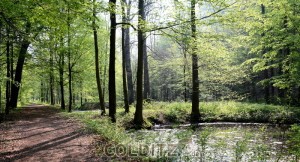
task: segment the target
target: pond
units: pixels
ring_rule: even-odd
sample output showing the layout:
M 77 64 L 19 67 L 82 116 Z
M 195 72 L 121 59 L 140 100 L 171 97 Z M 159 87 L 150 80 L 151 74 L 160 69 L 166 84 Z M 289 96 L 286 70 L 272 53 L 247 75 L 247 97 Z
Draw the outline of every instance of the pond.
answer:
M 187 125 L 172 129 L 167 126 L 158 126 L 153 130 L 144 130 L 128 132 L 133 140 L 129 145 L 132 145 L 136 149 L 133 155 L 149 157 L 159 159 L 162 161 L 225 161 L 280 161 L 284 162 L 288 161 L 292 161 L 296 158 L 288 153 L 287 142 L 287 126 L 282 126 L 263 124 L 255 124 L 217 123 L 205 123 L 193 128 L 193 129 Z

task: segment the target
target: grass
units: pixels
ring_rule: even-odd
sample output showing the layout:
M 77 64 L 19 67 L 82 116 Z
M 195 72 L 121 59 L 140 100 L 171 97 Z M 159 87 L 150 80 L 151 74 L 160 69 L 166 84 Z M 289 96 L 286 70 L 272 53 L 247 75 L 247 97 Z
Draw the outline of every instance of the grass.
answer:
M 224 101 L 220 102 L 210 102 L 200 103 L 200 107 L 201 119 L 202 122 L 242 122 L 263 123 L 284 124 L 288 124 L 295 123 L 299 122 L 300 113 L 300 109 L 296 107 L 278 106 L 274 105 L 260 104 L 246 103 L 230 101 Z M 151 103 L 144 103 L 143 115 L 147 125 L 162 124 L 174 124 L 172 125 L 180 124 L 189 123 L 189 119 L 191 110 L 191 103 L 179 102 L 153 102 Z M 119 125 L 127 128 L 131 127 L 127 124 L 133 119 L 134 113 L 134 107 L 132 106 L 129 114 L 124 114 L 124 110 L 120 107 L 117 111 L 117 118 Z
M 112 142 L 119 143 L 123 143 L 129 138 L 125 132 L 125 129 L 116 125 L 112 123 L 111 122 L 109 118 L 105 116 L 105 117 L 99 115 L 99 113 L 94 111 L 91 111 L 87 112 L 75 112 L 69 113 L 65 112 L 61 113 L 65 116 L 69 117 L 74 118 L 85 124 L 86 127 L 85 127 L 87 131 L 101 135 L 103 138 L 111 140 Z
M 202 122 L 214 122 L 218 121 L 235 122 L 253 122 L 276 123 L 294 123 L 299 121 L 300 111 L 295 107 L 290 107 L 260 104 L 245 103 L 229 101 L 225 101 L 221 102 L 212 102 L 200 103 L 200 110 Z M 134 143 L 134 139 L 132 139 L 126 130 L 132 127 L 132 121 L 134 116 L 135 106 L 130 106 L 130 113 L 125 114 L 123 108 L 118 107 L 116 117 L 117 121 L 115 124 L 110 121 L 109 117 L 99 115 L 99 111 L 75 111 L 71 113 L 62 112 L 63 115 L 80 121 L 80 122 L 85 124 L 85 129 L 90 132 L 98 135 L 102 138 L 98 142 L 97 146 L 98 150 L 97 152 L 102 158 L 104 153 L 105 154 L 107 146 L 125 145 Z M 191 103 L 177 102 L 153 102 L 149 103 L 145 102 L 144 105 L 143 114 L 146 125 L 148 128 L 156 124 L 171 124 L 175 126 L 178 124 L 189 123 L 189 119 L 191 108 Z M 119 156 L 107 156 L 111 159 L 104 159 L 102 160 L 132 161 L 132 157 L 128 156 L 129 157 Z M 137 160 L 137 158 L 147 158 L 142 160 L 152 160 L 146 157 L 134 157 L 133 161 Z
M 261 123 L 286 124 L 296 123 L 300 121 L 299 119 L 300 115 L 300 110 L 296 107 L 278 106 L 274 105 L 260 104 L 246 103 L 230 101 L 224 101 L 220 102 L 208 102 L 200 103 L 200 108 L 201 118 L 202 122 L 238 122 Z M 149 103 L 145 102 L 144 104 L 143 115 L 145 122 L 145 128 L 149 128 L 156 124 L 166 124 L 175 125 L 189 123 L 189 120 L 191 108 L 191 103 L 179 102 L 153 102 Z M 94 112 L 76 112 L 67 115 L 70 116 L 75 117 L 81 120 L 88 125 L 88 129 L 93 130 L 93 126 L 94 127 L 98 127 L 92 124 L 99 122 L 101 126 L 105 123 L 109 123 L 111 121 L 106 117 L 101 117 L 101 121 L 98 116 L 98 113 Z M 124 108 L 118 107 L 116 116 L 117 120 L 116 126 L 119 128 L 126 129 L 132 128 L 132 122 L 134 115 L 135 107 L 131 105 L 130 109 L 130 113 L 126 114 L 124 112 Z M 103 130 L 94 130 L 99 133 L 108 133 L 111 131 Z M 111 129 L 117 129 L 115 128 L 108 128 Z M 107 135 L 111 138 L 110 134 Z
M 62 115 L 71 118 L 78 120 L 85 125 L 85 131 L 87 131 L 94 134 L 99 135 L 97 140 L 96 147 L 98 156 L 102 158 L 102 160 L 107 161 L 131 161 L 135 159 L 137 158 L 135 157 L 131 157 L 126 154 L 122 156 L 114 153 L 118 153 L 113 150 L 118 146 L 125 146 L 131 142 L 132 141 L 131 137 L 127 134 L 124 128 L 119 126 L 118 124 L 113 124 L 108 116 L 100 116 L 98 111 L 87 111 L 85 112 L 75 112 L 69 113 L 65 112 L 61 112 Z

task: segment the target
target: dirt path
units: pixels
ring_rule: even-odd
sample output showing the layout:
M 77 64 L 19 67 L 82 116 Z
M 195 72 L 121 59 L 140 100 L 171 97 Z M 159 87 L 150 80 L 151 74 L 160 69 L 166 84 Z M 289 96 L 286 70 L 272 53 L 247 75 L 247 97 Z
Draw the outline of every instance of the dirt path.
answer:
M 31 105 L 26 107 L 19 112 L 13 115 L 14 120 L 5 122 L 0 124 L 0 161 L 24 161 L 28 162 L 39 161 L 80 161 L 97 161 L 97 159 L 94 155 L 93 146 L 93 142 L 94 136 L 82 132 L 82 127 L 77 123 L 69 119 L 59 116 L 57 110 L 45 106 L 37 105 Z

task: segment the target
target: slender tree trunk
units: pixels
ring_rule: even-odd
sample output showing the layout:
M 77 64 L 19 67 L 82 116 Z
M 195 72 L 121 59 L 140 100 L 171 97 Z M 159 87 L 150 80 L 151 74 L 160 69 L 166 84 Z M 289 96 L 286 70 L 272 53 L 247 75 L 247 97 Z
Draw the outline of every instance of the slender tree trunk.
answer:
M 143 47 L 143 51 L 144 57 L 143 56 L 144 62 L 144 68 L 143 66 L 144 70 L 144 92 L 143 90 L 144 94 L 144 99 L 148 99 L 150 96 L 150 88 L 149 71 L 148 59 L 147 48 L 147 39 L 148 38 L 144 37 Z M 147 16 L 145 10 L 144 12 L 144 20 L 148 19 L 146 18 Z M 144 8 L 145 9 L 145 5 Z
M 84 105 L 83 104 L 83 94 L 81 90 L 80 97 L 80 106 Z
M 100 103 L 101 115 L 104 115 L 105 113 L 105 105 L 102 90 L 100 75 L 99 60 L 99 56 L 98 41 L 98 37 L 96 25 L 96 5 L 95 7 L 96 0 L 93 0 L 93 22 L 92 22 L 94 38 L 95 56 L 95 63 L 96 79 L 98 94 L 98 98 Z
M 195 20 L 196 20 L 195 10 L 196 0 L 191 0 L 191 23 L 192 37 L 194 42 L 192 46 L 192 87 L 193 90 L 192 95 L 192 106 L 191 119 L 191 123 L 196 123 L 200 121 L 199 99 L 199 85 L 198 66 L 198 60 L 196 42 L 197 38 L 196 33 L 196 24 Z
M 145 19 L 144 4 L 144 0 L 139 0 L 139 4 L 138 5 L 139 11 L 138 13 L 140 17 L 138 21 L 138 60 L 137 75 L 137 79 L 136 98 L 136 109 L 134 117 L 134 124 L 138 127 L 136 128 L 141 128 L 143 124 L 143 59 L 144 55 L 143 53 L 144 35 L 142 27 L 143 24 Z
M 59 79 L 60 93 L 61 109 L 65 110 L 65 106 L 64 91 L 64 81 L 63 77 L 64 73 L 64 62 L 65 61 L 61 60 L 61 64 L 58 66 L 60 66 L 59 69 Z M 59 59 L 64 59 L 64 56 L 60 56 L 61 58 Z
M 10 52 L 11 50 L 10 59 L 10 70 L 11 74 L 10 77 L 11 75 L 11 80 L 10 85 L 11 83 L 10 88 L 12 86 L 12 82 L 14 79 L 14 67 L 13 69 L 14 65 L 14 57 L 13 59 L 14 55 L 14 42 L 12 42 L 14 41 L 10 42 L 11 46 Z M 13 33 L 14 35 L 15 38 L 15 33 Z
M 6 74 L 7 72 L 6 77 L 7 77 L 6 80 L 6 101 L 5 114 L 8 115 L 9 113 L 10 108 L 9 101 L 10 103 L 10 98 L 11 94 L 10 96 L 11 83 L 10 79 L 11 75 L 10 62 L 10 42 L 9 31 L 7 28 L 7 34 L 6 51 L 6 65 L 7 63 L 6 70 Z
M 52 50 L 50 50 L 50 104 L 53 105 L 55 104 L 54 88 L 54 73 L 53 75 L 54 70 L 53 55 Z
M 41 79 L 40 90 L 40 101 L 43 102 L 44 102 L 44 95 L 43 86 L 43 82 Z
M 128 99 L 129 105 L 133 103 L 134 101 L 134 89 L 132 73 L 131 62 L 130 45 L 130 28 L 126 28 L 125 31 L 125 52 L 126 58 L 125 56 L 126 70 L 127 81 L 128 93 Z M 126 17 L 127 22 L 130 22 L 130 7 L 127 7 L 127 13 Z M 128 1 L 128 6 L 132 5 L 131 4 L 131 0 Z
M 115 114 L 116 112 L 116 90 L 115 71 L 115 53 L 116 29 L 116 0 L 109 0 L 111 9 L 110 16 L 111 25 L 110 30 L 110 55 L 109 74 L 109 115 L 112 121 L 112 122 L 116 122 Z
M 147 42 L 146 38 L 145 38 L 143 46 L 143 50 L 144 58 L 143 56 L 144 62 L 144 99 L 148 99 L 150 96 L 150 88 L 149 73 L 148 63 L 147 48 Z
M 125 47 L 126 49 L 125 40 L 126 39 L 125 34 L 126 27 L 123 23 L 122 28 L 122 66 L 123 88 L 124 103 L 125 113 L 129 113 L 129 109 L 128 92 L 127 84 L 126 71 L 126 54 Z M 122 20 L 125 24 L 126 20 L 125 9 L 126 0 L 123 0 L 122 7 Z
M 49 97 L 49 87 L 46 83 L 45 86 L 45 93 L 46 99 L 46 103 L 49 103 L 50 102 Z
M 187 54 L 185 48 L 184 51 L 184 67 L 183 71 L 184 79 L 184 101 L 187 102 L 187 87 L 186 74 L 187 60 L 187 55 L 186 57 Z
M 68 71 L 69 87 L 69 105 L 68 112 L 71 112 L 72 110 L 72 100 L 73 102 L 72 96 L 73 98 L 72 93 L 72 75 L 71 58 L 71 49 L 70 45 L 71 41 L 70 34 L 70 17 L 69 13 L 70 9 L 69 8 L 69 3 L 68 5 L 68 19 L 67 24 L 68 28 L 67 26 L 68 33 L 67 37 L 68 49 Z
M 104 79 L 108 77 L 106 77 L 107 75 L 107 71 L 108 73 L 107 69 L 108 65 L 107 64 L 108 52 L 109 44 L 108 46 L 108 41 L 105 42 L 105 46 L 104 59 L 102 60 L 106 61 L 102 64 L 104 64 L 104 67 L 103 72 L 104 70 L 103 76 L 104 80 L 103 78 L 103 86 L 102 86 L 103 88 L 102 93 L 103 91 L 102 95 L 103 93 L 103 101 L 105 102 L 106 86 L 106 79 Z

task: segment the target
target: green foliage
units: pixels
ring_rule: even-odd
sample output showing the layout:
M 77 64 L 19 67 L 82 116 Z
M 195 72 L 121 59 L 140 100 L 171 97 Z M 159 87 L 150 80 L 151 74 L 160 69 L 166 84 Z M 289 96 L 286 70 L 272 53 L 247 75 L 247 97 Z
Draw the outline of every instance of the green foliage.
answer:
M 243 122 L 266 123 L 277 123 L 275 124 L 294 123 L 299 120 L 300 112 L 297 107 L 275 106 L 277 105 L 258 104 L 248 103 L 229 101 L 224 101 L 220 102 L 204 102 L 200 103 L 200 108 L 201 118 L 202 122 Z M 155 124 L 171 124 L 176 127 L 176 125 L 180 124 L 189 123 L 189 121 L 191 110 L 191 103 L 179 102 L 153 102 L 149 103 L 145 102 L 144 105 L 144 118 L 146 123 L 154 125 Z M 131 128 L 131 120 L 133 119 L 134 111 L 134 107 L 131 105 L 129 114 L 124 114 L 124 109 L 119 108 L 117 111 L 117 117 L 119 126 L 122 126 L 126 128 Z
M 289 133 L 288 143 L 289 147 L 289 152 L 295 155 L 297 160 L 298 159 L 300 158 L 300 126 L 296 124 L 295 124 L 291 126 Z
M 108 117 L 101 117 L 100 119 L 99 112 L 77 112 L 69 113 L 63 112 L 62 114 L 65 116 L 73 118 L 85 124 L 85 126 L 86 130 L 94 133 L 99 135 L 107 140 L 111 141 L 112 142 L 123 144 L 129 141 L 130 139 L 128 135 L 125 132 L 124 128 L 118 126 L 112 123 Z

